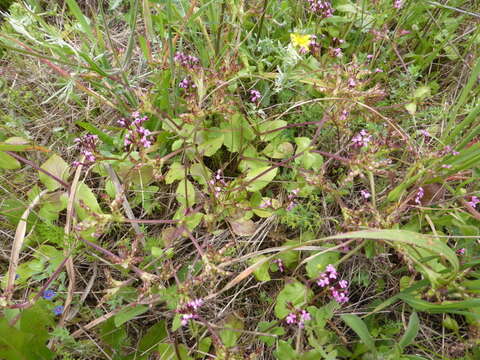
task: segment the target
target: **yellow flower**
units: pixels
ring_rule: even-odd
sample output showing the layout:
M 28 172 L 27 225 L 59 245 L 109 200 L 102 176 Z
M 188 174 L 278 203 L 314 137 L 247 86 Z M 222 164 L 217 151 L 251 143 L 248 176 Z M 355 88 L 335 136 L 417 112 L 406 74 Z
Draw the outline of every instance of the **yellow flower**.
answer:
M 291 33 L 290 35 L 292 44 L 297 47 L 303 48 L 303 49 L 308 51 L 311 40 L 311 35 L 306 35 L 295 33 Z

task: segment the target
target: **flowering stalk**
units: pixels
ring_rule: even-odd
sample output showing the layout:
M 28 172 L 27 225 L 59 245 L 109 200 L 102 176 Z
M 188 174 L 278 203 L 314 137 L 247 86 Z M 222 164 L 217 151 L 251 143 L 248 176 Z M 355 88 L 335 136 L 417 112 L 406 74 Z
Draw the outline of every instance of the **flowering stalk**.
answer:
M 345 280 L 338 280 L 338 275 L 337 271 L 333 265 L 329 264 L 326 268 L 324 274 L 323 272 L 317 280 L 317 285 L 323 288 L 328 288 L 333 299 L 339 303 L 345 303 L 349 301 L 348 292 L 348 282 Z
M 143 123 L 149 119 L 145 116 L 141 117 L 139 112 L 132 112 L 132 119 L 121 119 L 117 122 L 119 126 L 128 130 L 128 131 L 124 139 L 124 145 L 127 146 L 134 145 L 145 149 L 150 147 L 152 144 L 148 137 L 151 136 L 151 132 L 147 129 L 143 127 Z

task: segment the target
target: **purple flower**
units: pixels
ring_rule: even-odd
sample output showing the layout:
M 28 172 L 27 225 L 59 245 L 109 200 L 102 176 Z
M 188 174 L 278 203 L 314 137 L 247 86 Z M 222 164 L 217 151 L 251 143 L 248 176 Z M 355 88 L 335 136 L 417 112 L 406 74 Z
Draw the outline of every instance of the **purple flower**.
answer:
M 340 48 L 333 48 L 331 49 L 333 56 L 338 57 L 342 57 L 343 55 L 342 49 Z
M 394 5 L 393 5 L 395 9 L 400 9 L 403 5 L 403 0 L 395 0 L 394 3 Z
M 193 310 L 196 310 L 201 307 L 204 303 L 205 302 L 201 299 L 196 299 L 187 303 L 187 306 L 193 308 Z
M 419 187 L 416 194 L 415 199 L 415 203 L 420 204 L 421 204 L 421 199 L 423 198 L 424 194 L 424 189 L 421 187 Z
M 52 289 L 48 289 L 44 291 L 42 296 L 43 296 L 44 299 L 49 300 L 53 299 L 56 295 L 55 291 L 51 290 Z
M 262 202 L 259 206 L 259 208 L 263 209 L 269 207 L 273 206 L 272 205 L 272 201 L 271 199 L 267 199 L 263 201 Z
M 334 9 L 329 1 L 315 0 L 308 0 L 310 12 L 311 11 L 315 13 L 324 18 L 325 18 L 333 16 Z
M 450 169 L 452 166 L 453 165 L 446 164 L 442 164 L 441 167 L 446 169 Z
M 340 280 L 339 283 L 340 288 L 345 289 L 346 289 L 348 285 L 348 281 L 344 280 Z
M 329 264 L 326 268 L 325 272 L 329 273 L 329 277 L 335 279 L 336 279 L 337 275 L 337 271 L 333 265 L 331 264 Z
M 64 306 L 60 305 L 56 306 L 55 307 L 53 310 L 53 313 L 57 316 L 62 314 L 64 310 Z
M 273 260 L 273 263 L 277 264 L 277 265 L 279 269 L 279 271 L 283 273 L 284 271 L 284 265 L 282 260 L 280 259 L 277 259 Z
M 288 324 L 295 324 L 297 321 L 297 317 L 295 313 L 290 313 L 286 318 L 287 325 Z
M 199 59 L 196 57 L 191 55 L 187 55 L 181 52 L 177 52 L 174 57 L 174 61 L 181 66 L 185 67 L 189 69 L 194 69 L 198 67 L 199 65 Z
M 461 248 L 456 251 L 458 253 L 456 254 L 463 255 L 464 255 L 466 250 L 465 248 Z
M 358 83 L 354 80 L 356 79 L 350 78 L 349 78 L 348 82 L 348 86 L 352 88 L 354 88 L 357 84 Z
M 476 206 L 479 202 L 480 204 L 480 199 L 476 196 L 472 196 L 470 201 L 467 202 L 471 207 L 476 208 Z
M 423 129 L 419 131 L 421 135 L 423 135 L 425 137 L 431 137 L 430 133 L 426 130 Z
M 349 112 L 348 111 L 344 109 L 344 111 L 343 109 L 339 117 L 340 122 L 341 121 L 345 121 L 348 118 L 349 114 Z
M 371 194 L 366 190 L 361 190 L 360 192 L 361 196 L 365 199 L 369 199 L 371 196 Z
M 305 310 L 302 310 L 300 316 L 301 319 L 304 323 L 304 321 L 308 321 L 311 320 L 311 316 L 310 313 Z
M 250 91 L 250 101 L 254 103 L 258 103 L 259 102 L 261 98 L 261 93 L 257 90 L 253 89 L 251 90 Z
M 96 144 L 98 140 L 98 136 L 89 134 L 88 134 L 78 138 L 74 139 L 74 142 L 80 147 L 80 151 L 85 157 L 85 163 L 81 165 L 87 165 L 91 164 L 95 162 L 96 158 L 94 154 L 97 150 L 96 149 Z M 75 161 L 73 166 L 77 166 L 82 163 Z
M 198 317 L 198 315 L 188 313 L 190 314 L 183 314 L 181 318 L 181 322 L 182 326 L 186 326 L 188 324 L 189 320 L 193 319 L 197 319 Z
M 356 135 L 352 138 L 353 146 L 356 147 L 360 147 L 367 146 L 370 141 L 371 141 L 372 137 L 373 136 L 369 135 L 367 131 L 363 129 Z
M 328 277 L 325 276 L 325 274 L 322 274 L 320 278 L 317 281 L 317 285 L 321 287 L 327 287 L 325 286 L 329 285 L 329 281 Z

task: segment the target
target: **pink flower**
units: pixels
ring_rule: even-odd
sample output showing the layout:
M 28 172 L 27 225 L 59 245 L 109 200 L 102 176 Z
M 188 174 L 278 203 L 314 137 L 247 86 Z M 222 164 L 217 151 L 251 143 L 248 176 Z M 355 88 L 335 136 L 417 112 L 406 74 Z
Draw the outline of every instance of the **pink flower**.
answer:
M 419 187 L 416 194 L 415 199 L 415 203 L 420 204 L 421 204 L 421 199 L 423 198 L 424 194 L 424 189 L 421 187 Z
M 251 97 L 250 96 L 250 101 L 254 103 L 258 103 L 259 102 L 261 98 L 261 93 L 257 90 L 253 89 L 249 91 L 251 92 L 250 93 Z
M 288 324 L 295 324 L 297 321 L 297 317 L 295 313 L 290 313 L 286 318 L 287 325 Z
M 329 281 L 328 277 L 325 277 L 325 274 L 322 274 L 320 278 L 317 281 L 317 285 L 321 287 L 327 287 L 325 286 L 329 285 Z
M 348 285 L 348 282 L 345 280 L 341 280 L 339 281 L 339 285 L 342 289 L 346 289 Z
M 463 255 L 464 255 L 466 250 L 465 248 L 461 248 L 456 251 L 458 253 L 456 254 Z
M 426 137 L 431 137 L 430 133 L 426 130 L 423 129 L 419 131 L 421 135 L 425 136 Z
M 363 129 L 356 135 L 352 138 L 353 146 L 356 147 L 360 147 L 367 146 L 370 141 L 371 141 L 372 137 L 373 136 L 369 135 L 367 131 Z
M 479 202 L 480 204 L 480 199 L 476 196 L 472 196 L 470 201 L 466 203 L 472 206 L 470 207 L 476 208 L 476 206 Z
M 369 199 L 371 196 L 371 194 L 366 190 L 361 190 L 360 192 L 361 196 L 365 199 Z

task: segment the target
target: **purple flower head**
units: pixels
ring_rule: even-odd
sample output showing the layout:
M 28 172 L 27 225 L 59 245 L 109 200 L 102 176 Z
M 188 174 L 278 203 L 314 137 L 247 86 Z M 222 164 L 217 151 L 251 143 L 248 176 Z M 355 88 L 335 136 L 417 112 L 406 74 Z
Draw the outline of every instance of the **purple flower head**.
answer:
M 470 201 L 467 202 L 471 207 L 476 208 L 477 204 L 479 204 L 480 203 L 480 199 L 476 196 L 471 196 L 471 197 Z
M 274 259 L 273 262 L 278 265 L 279 271 L 283 273 L 285 269 L 284 270 L 284 265 L 282 260 L 280 259 Z
M 308 0 L 309 6 L 310 11 L 315 13 L 324 18 L 330 17 L 333 16 L 334 9 L 329 1 L 317 0 Z
M 420 204 L 421 204 L 421 199 L 423 198 L 424 194 L 424 189 L 421 187 L 419 187 L 416 194 L 415 199 L 415 203 Z
M 259 102 L 261 98 L 261 93 L 257 90 L 253 89 L 251 90 L 250 91 L 250 101 L 253 103 L 257 103 Z
M 191 309 L 196 310 L 200 308 L 204 303 L 205 302 L 201 299 L 196 299 L 187 303 L 187 306 L 193 308 Z
M 194 314 L 183 314 L 181 318 L 181 322 L 182 326 L 186 326 L 188 324 L 189 320 L 196 319 L 198 318 L 198 315 Z
M 396 9 L 400 9 L 403 5 L 403 0 L 394 0 L 393 8 L 394 7 Z
M 348 82 L 348 86 L 351 88 L 354 88 L 357 84 L 357 83 L 354 78 L 349 78 Z
M 349 114 L 349 112 L 348 111 L 344 109 L 344 111 L 343 109 L 339 117 L 340 122 L 341 121 L 345 121 L 348 118 Z
M 423 135 L 425 137 L 431 137 L 430 133 L 426 130 L 423 129 L 419 131 L 421 135 Z
M 320 278 L 317 281 L 317 285 L 321 287 L 325 287 L 329 285 L 330 281 L 328 277 L 325 276 L 325 274 L 322 274 Z
M 286 318 L 287 325 L 288 324 L 295 324 L 297 321 L 297 317 L 295 313 L 290 313 Z
M 331 51 L 334 57 L 342 57 L 343 55 L 342 49 L 340 48 L 331 48 Z
M 57 306 L 53 309 L 53 313 L 58 316 L 62 314 L 64 310 L 64 306 L 60 305 Z
M 98 140 L 98 136 L 89 134 L 88 134 L 78 138 L 74 139 L 75 144 L 80 147 L 80 152 L 85 156 L 85 160 L 83 165 L 89 165 L 95 162 L 96 158 L 94 154 L 97 150 L 96 144 Z M 73 165 L 80 165 L 80 162 L 76 161 Z
M 458 253 L 456 254 L 463 255 L 464 255 L 466 250 L 465 248 L 461 248 L 456 251 Z
M 340 288 L 345 289 L 348 287 L 348 281 L 344 280 L 340 280 L 339 283 Z
M 361 190 L 360 192 L 361 196 L 365 199 L 369 199 L 371 196 L 370 192 L 369 192 L 366 190 Z
M 358 147 L 359 148 L 365 146 L 367 146 L 370 141 L 371 141 L 372 137 L 366 130 L 362 129 L 358 134 L 353 137 L 351 141 L 352 141 L 354 147 Z
M 302 310 L 300 316 L 301 319 L 304 323 L 304 321 L 308 321 L 311 320 L 311 316 L 310 313 L 305 310 Z
M 175 56 L 174 57 L 174 61 L 179 65 L 189 69 L 192 70 L 198 67 L 199 67 L 199 59 L 196 57 L 191 55 L 187 55 L 181 52 L 176 52 Z
M 44 299 L 49 300 L 53 299 L 56 295 L 55 291 L 51 290 L 52 289 L 48 289 L 44 291 L 42 296 L 43 296 Z

